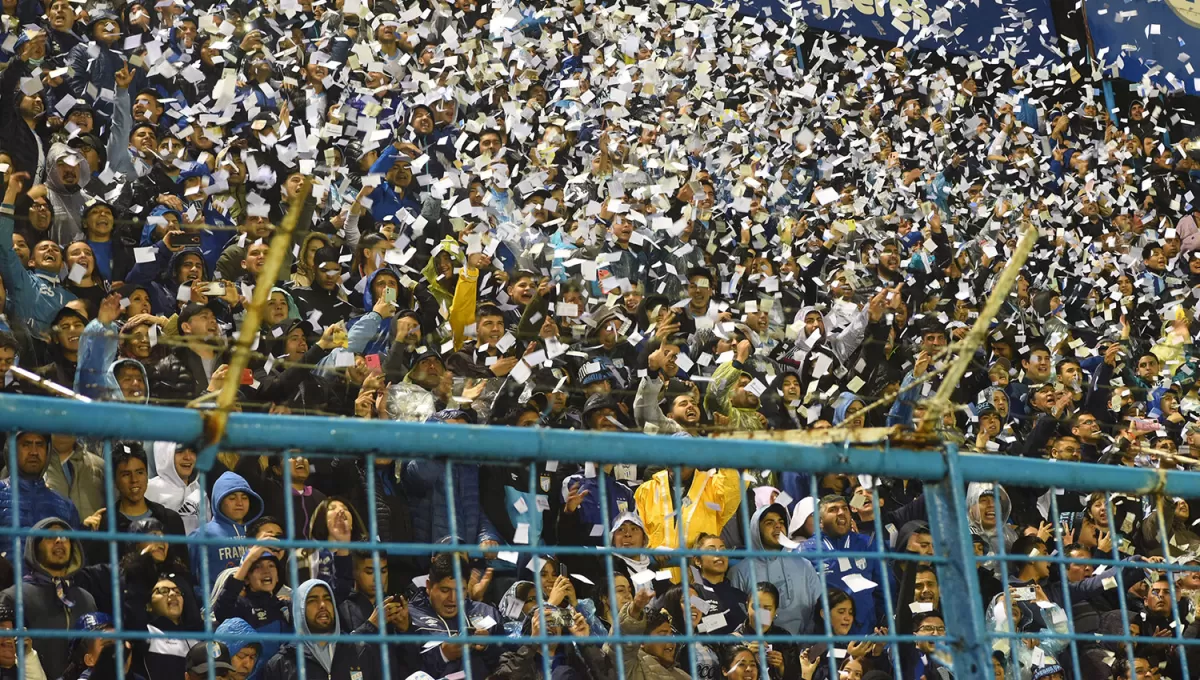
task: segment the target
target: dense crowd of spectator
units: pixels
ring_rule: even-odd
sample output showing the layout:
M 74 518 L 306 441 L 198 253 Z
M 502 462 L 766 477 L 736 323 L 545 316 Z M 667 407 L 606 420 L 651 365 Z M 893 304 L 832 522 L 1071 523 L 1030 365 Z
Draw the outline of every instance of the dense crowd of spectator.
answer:
M 887 48 L 690 3 L 283 0 L 273 2 L 4 0 L 0 84 L 0 370 L 5 400 L 43 391 L 24 371 L 93 399 L 201 408 L 233 380 L 240 410 L 280 414 L 703 436 L 716 431 L 914 426 L 1025 230 L 1041 235 L 936 428 L 937 437 L 983 453 L 1151 468 L 1186 468 L 1200 440 L 1195 304 L 1200 286 L 1193 119 L 1172 95 L 1109 112 L 1076 61 L 1030 63 Z M 15 627 L 15 588 L 22 588 L 25 627 L 78 630 L 80 638 L 33 638 L 19 668 L 16 637 L 0 638 L 0 678 L 111 678 L 122 646 L 128 678 L 198 680 L 210 671 L 235 680 L 309 678 L 378 679 L 385 654 L 393 677 L 461 678 L 467 661 L 473 678 L 612 679 L 622 657 L 626 677 L 757 680 L 762 666 L 776 680 L 926 680 L 952 674 L 932 638 L 947 632 L 936 569 L 917 560 L 811 559 L 810 550 L 933 554 L 920 482 L 824 475 L 777 472 L 541 464 L 534 484 L 523 466 L 454 464 L 402 459 L 307 458 L 281 451 L 222 453 L 202 484 L 190 443 L 118 441 L 107 480 L 101 443 L 64 434 L 13 433 L 16 466 L 0 484 L 0 525 L 138 533 L 111 564 L 107 542 L 36 536 L 8 546 L 0 572 L 0 630 Z M 1127 620 L 1140 645 L 1050 639 L 995 642 L 995 677 L 1183 680 L 1200 667 L 1200 650 L 1165 638 L 1199 638 L 1200 572 L 1163 573 L 1160 563 L 1200 564 L 1189 501 L 971 484 L 967 498 L 977 554 L 1121 558 L 1121 569 L 1030 561 L 980 563 L 980 602 L 993 632 L 1122 633 Z M 862 636 L 850 644 L 772 644 L 726 644 L 603 644 L 614 630 L 659 637 L 688 630 L 704 635 L 815 634 Z M 280 536 L 345 543 L 446 541 L 452 529 L 478 556 L 271 547 Z M 470 646 L 263 640 L 262 634 L 459 633 L 460 609 L 470 625 Z M 271 285 L 249 369 L 230 376 L 229 357 L 258 286 Z M 613 545 L 646 554 L 535 556 L 505 550 L 519 544 L 603 546 L 606 530 Z M 737 560 L 715 553 L 690 560 L 687 593 L 673 548 L 752 548 L 779 556 Z M 81 634 L 112 629 L 119 611 L 123 629 L 160 634 L 119 643 Z M 299 218 L 282 254 L 270 246 L 291 205 Z M 564 639 L 546 648 L 500 641 L 542 631 Z M 932 639 L 889 646 L 869 639 L 886 632 Z M 193 643 L 208 621 L 232 643 Z M 162 535 L 203 536 L 207 544 L 164 543 Z M 281 257 L 277 281 L 260 276 Z

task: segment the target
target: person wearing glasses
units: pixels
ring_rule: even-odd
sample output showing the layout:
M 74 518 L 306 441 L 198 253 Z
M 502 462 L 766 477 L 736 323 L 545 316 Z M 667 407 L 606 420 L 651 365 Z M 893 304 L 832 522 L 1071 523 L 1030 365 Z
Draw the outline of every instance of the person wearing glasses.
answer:
M 931 638 L 928 642 L 921 642 L 900 645 L 902 680 L 917 680 L 949 677 L 948 670 L 934 654 L 937 643 L 933 638 L 947 635 L 945 622 L 940 610 L 934 609 L 915 615 L 913 621 L 913 635 Z
M 136 644 L 134 668 L 147 680 L 172 680 L 182 677 L 186 670 L 187 655 L 194 641 L 181 637 L 188 632 L 204 630 L 200 620 L 190 620 L 185 615 L 183 585 L 168 577 L 164 577 L 157 580 L 152 589 L 147 607 L 149 620 L 145 628 L 151 633 L 168 636 Z

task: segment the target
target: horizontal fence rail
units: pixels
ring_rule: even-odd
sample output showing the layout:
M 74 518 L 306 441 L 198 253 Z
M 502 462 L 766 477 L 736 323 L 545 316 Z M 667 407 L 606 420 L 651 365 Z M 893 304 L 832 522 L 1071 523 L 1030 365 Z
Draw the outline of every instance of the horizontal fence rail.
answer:
M 740 468 L 823 473 L 870 474 L 882 477 L 935 481 L 948 478 L 948 466 L 943 452 L 884 448 L 812 447 L 755 440 L 689 438 L 680 440 L 636 433 L 611 433 L 553 429 L 426 424 L 317 417 L 231 413 L 220 449 L 234 451 L 288 451 L 394 454 L 414 458 L 450 457 L 483 461 L 550 460 L 575 463 L 594 462 L 664 465 L 683 464 L 704 469 L 738 463 Z M 201 454 L 197 467 L 210 468 L 216 448 L 203 449 L 204 411 L 108 403 L 87 404 L 45 397 L 0 398 L 0 427 L 107 439 L 162 440 L 196 444 Z M 1200 496 L 1200 472 L 1158 472 L 1146 469 L 1026 459 L 963 452 L 957 460 L 964 480 L 1051 487 L 1082 491 L 1102 490 L 1129 493 L 1157 492 L 1184 497 Z
M 645 661 L 636 655 L 670 640 L 684 649 L 676 666 L 693 678 L 720 646 L 754 642 L 755 669 L 720 667 L 725 676 L 781 679 L 772 647 L 824 645 L 823 658 L 789 657 L 803 667 L 804 677 L 846 678 L 847 650 L 867 642 L 883 646 L 872 662 L 895 678 L 905 677 L 903 649 L 920 649 L 919 659 L 931 673 L 941 666 L 960 679 L 992 678 L 994 649 L 1020 650 L 1026 641 L 1056 645 L 1056 658 L 1080 677 L 1080 649 L 1103 642 L 1122 646 L 1129 665 L 1147 638 L 1132 630 L 1123 572 L 1166 573 L 1174 622 L 1181 622 L 1174 575 L 1200 569 L 1184 562 L 1131 561 L 1114 541 L 1110 558 L 1065 557 L 1063 531 L 1056 521 L 1045 553 L 1010 554 L 1001 535 L 993 552 L 977 556 L 968 521 L 967 482 L 989 482 L 987 495 L 998 509 L 1005 501 L 1000 486 L 1104 492 L 1111 535 L 1117 536 L 1111 492 L 1131 494 L 1161 503 L 1165 496 L 1200 497 L 1200 473 L 1129 468 L 961 453 L 953 446 L 927 452 L 890 447 L 808 446 L 768 441 L 663 437 L 525 428 L 501 428 L 232 413 L 217 444 L 206 441 L 212 430 L 204 411 L 33 397 L 0 397 L 0 431 L 68 434 L 104 442 L 105 479 L 114 479 L 112 447 L 114 441 L 165 441 L 190 444 L 198 451 L 199 487 L 205 488 L 217 451 L 256 455 L 283 454 L 283 489 L 291 489 L 291 455 L 315 460 L 355 457 L 365 465 L 366 499 L 376 499 L 376 458 L 440 460 L 451 538 L 440 543 L 380 541 L 376 503 L 367 502 L 365 541 L 314 540 L 295 535 L 289 519 L 285 535 L 274 539 L 164 535 L 153 540 L 171 546 L 269 547 L 283 551 L 347 550 L 369 553 L 374 570 L 374 602 L 384 602 L 381 562 L 390 555 L 418 558 L 451 553 L 455 602 L 468 603 L 468 565 L 498 551 L 531 573 L 536 603 L 520 635 L 475 637 L 481 622 L 470 619 L 461 605 L 434 635 L 382 625 L 367 633 L 343 629 L 333 634 L 261 632 L 253 637 L 259 643 L 295 642 L 294 677 L 310 678 L 303 642 L 377 646 L 380 677 L 403 677 L 388 650 L 419 647 L 421 655 L 461 649 L 462 661 L 444 678 L 487 678 L 483 659 L 496 650 L 532 649 L 538 674 L 551 678 L 556 648 L 603 649 L 615 678 L 633 677 L 625 664 Z M 541 511 L 529 513 L 528 542 L 489 546 L 458 538 L 456 504 L 478 502 L 455 494 L 455 465 L 509 463 L 527 472 L 531 498 L 538 496 L 538 475 L 549 464 L 609 463 L 664 467 L 671 472 L 670 508 L 685 508 L 682 467 L 703 470 L 737 465 L 742 482 L 736 522 L 743 540 L 758 533 L 750 523 L 755 499 L 744 479 L 748 471 L 810 472 L 808 494 L 814 499 L 813 550 L 798 552 L 751 547 L 716 550 L 687 545 L 685 521 L 675 521 L 669 549 L 612 546 L 613 517 L 603 510 L 599 545 L 539 545 Z M 606 583 L 594 583 L 595 597 L 618 603 L 613 559 L 650 555 L 654 581 L 637 584 L 636 591 L 668 579 L 690 594 L 695 576 L 690 559 L 716 555 L 750 562 L 751 584 L 759 583 L 758 560 L 811 563 L 821 582 L 817 630 L 784 635 L 766 631 L 759 621 L 742 636 L 704 634 L 686 613 L 665 633 L 621 630 L 613 613 L 608 635 L 573 635 L 571 622 L 545 606 L 542 570 L 547 558 L 594 557 L 604 560 Z M 1020 587 L 1006 587 L 989 608 L 982 605 L 978 569 L 992 569 L 1004 584 L 1026 564 L 1043 562 L 1065 582 L 1070 564 L 1107 568 L 1122 605 L 1122 633 L 1100 637 L 1073 629 L 1070 587 L 1064 595 L 1065 628 L 1051 602 L 1037 603 L 1055 625 L 1037 630 L 1016 629 L 1003 617 L 1029 596 Z M 879 619 L 897 622 L 895 571 L 927 564 L 936 569 L 944 628 L 904 632 L 890 628 L 866 634 L 841 634 L 833 629 L 830 583 L 843 578 L 851 561 L 878 569 Z M 200 564 L 190 568 L 201 585 L 204 629 L 171 635 L 122 626 L 123 574 L 111 569 L 114 630 L 81 631 L 27 626 L 23 588 L 15 588 L 16 625 L 33 641 L 93 639 L 113 640 L 119 666 L 130 652 L 125 644 L 149 644 L 164 638 L 227 642 L 245 641 L 243 636 L 217 632 L 207 587 L 217 575 L 205 549 Z M 823 536 L 817 474 L 866 475 L 874 512 L 874 536 L 866 549 L 839 548 Z M 924 481 L 924 499 L 934 550 L 929 556 L 887 549 L 877 479 L 894 478 Z M 64 538 L 107 543 L 109 565 L 119 563 L 119 545 L 146 542 L 146 535 L 119 531 L 111 512 L 96 531 L 20 527 L 20 485 L 12 485 L 12 524 L 0 527 L 0 545 L 8 548 L 18 584 L 26 571 L 21 559 L 26 539 Z M 1189 676 L 1187 655 L 1200 641 L 1186 637 L 1182 622 L 1170 636 L 1184 678 Z M 1008 677 L 1029 677 L 1029 660 L 1016 652 L 1005 657 Z M 607 472 L 597 464 L 599 508 L 609 508 Z M 300 584 L 298 559 L 286 559 L 287 579 L 293 589 Z M 9 470 L 18 468 L 17 438 L 11 435 L 5 458 Z M 294 494 L 284 493 L 285 518 L 293 517 Z M 105 484 L 106 508 L 116 507 L 113 484 Z M 746 606 L 760 612 L 761 596 L 753 592 Z M 682 596 L 681 608 L 698 608 L 693 595 Z M 1051 493 L 1051 520 L 1059 518 L 1057 495 Z M 202 496 L 200 518 L 211 515 L 207 496 Z M 1161 528 L 1161 549 L 1170 554 L 1165 530 Z M 26 661 L 25 645 L 18 645 L 19 665 Z M 217 677 L 216 665 L 209 663 L 208 677 Z M 561 634 L 542 634 L 553 624 Z

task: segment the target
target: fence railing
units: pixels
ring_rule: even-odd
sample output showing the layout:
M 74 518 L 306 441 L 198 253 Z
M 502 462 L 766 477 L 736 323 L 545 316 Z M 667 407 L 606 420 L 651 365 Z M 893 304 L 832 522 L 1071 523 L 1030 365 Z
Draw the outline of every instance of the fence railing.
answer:
M 919 643 L 961 680 L 992 678 L 995 642 L 1009 643 L 1009 650 L 1028 640 L 1066 641 L 1059 658 L 1080 677 L 1079 646 L 1102 642 L 1121 643 L 1132 666 L 1135 645 L 1150 642 L 1131 630 L 1121 567 L 1131 567 L 1114 542 L 1110 559 L 1065 558 L 1057 495 L 1050 493 L 1053 536 L 1051 555 L 1007 555 L 1005 540 L 997 540 L 994 554 L 976 556 L 964 487 L 973 482 L 1090 492 L 1129 493 L 1161 504 L 1163 496 L 1200 497 L 1200 474 L 960 453 L 954 446 L 928 451 L 844 445 L 814 447 L 764 441 L 665 437 L 642 435 L 248 414 L 231 415 L 219 444 L 205 446 L 206 424 L 203 411 L 44 398 L 0 397 L 0 430 L 68 434 L 104 442 L 105 479 L 113 481 L 112 442 L 122 440 L 193 443 L 199 452 L 199 485 L 204 488 L 217 452 L 300 454 L 311 459 L 356 456 L 365 468 L 366 499 L 376 498 L 375 457 L 441 460 L 451 537 L 457 534 L 455 504 L 478 500 L 455 497 L 456 463 L 523 464 L 534 496 L 546 464 L 612 463 L 663 467 L 671 471 L 672 508 L 684 508 L 683 468 L 809 472 L 809 494 L 818 499 L 818 476 L 835 473 L 922 481 L 934 553 L 922 555 L 887 549 L 878 489 L 869 478 L 876 536 L 867 550 L 836 549 L 823 538 L 819 504 L 811 549 L 800 553 L 763 549 L 724 550 L 733 559 L 810 559 L 825 586 L 843 560 L 878 563 L 885 620 L 895 622 L 894 565 L 929 564 L 936 568 L 945 635 L 887 630 L 868 639 L 887 648 L 875 662 L 900 679 L 902 650 Z M 983 604 L 977 570 L 984 562 L 993 565 L 1002 583 L 1008 583 L 1012 571 L 1031 560 L 1048 562 L 1065 584 L 1068 563 L 1112 568 L 1122 606 L 1122 635 L 1100 638 L 1074 631 L 1069 588 L 1064 596 L 1068 632 L 1014 630 L 999 610 L 989 613 Z M 616 678 L 628 677 L 626 665 L 637 660 L 634 646 L 671 640 L 694 653 L 695 647 L 762 641 L 755 651 L 760 674 L 770 673 L 769 644 L 826 645 L 829 677 L 838 678 L 847 643 L 864 640 L 863 635 L 837 634 L 831 624 L 829 592 L 822 586 L 818 616 L 824 629 L 805 634 L 765 635 L 760 620 L 744 635 L 699 635 L 691 616 L 685 615 L 671 637 L 622 633 L 613 613 L 610 635 L 566 638 L 549 633 L 487 638 L 488 645 L 511 650 L 526 644 L 540 650 L 540 672 L 550 678 L 553 645 L 606 645 Z M 530 513 L 529 542 L 502 546 L 502 550 L 536 566 L 543 556 L 599 555 L 607 567 L 607 583 L 596 585 L 596 597 L 620 602 L 612 577 L 614 556 L 655 554 L 675 568 L 684 594 L 695 577 L 689 561 L 714 551 L 687 547 L 685 522 L 674 522 L 676 548 L 667 551 L 612 547 L 610 514 L 603 511 L 602 546 L 541 545 L 537 511 Z M 267 543 L 262 540 L 163 535 L 165 544 L 242 546 L 263 545 L 289 550 L 326 548 L 370 552 L 375 568 L 375 602 L 385 600 L 380 576 L 380 554 L 423 556 L 449 552 L 479 559 L 482 546 L 454 539 L 438 543 L 397 543 L 378 540 L 376 503 L 367 504 L 367 541 L 344 543 L 297 538 L 289 520 L 286 537 Z M 340 644 L 419 645 L 424 653 L 463 639 L 477 626 L 459 605 L 444 635 L 399 633 L 381 625 L 377 633 L 310 635 L 260 633 L 263 642 L 294 642 L 301 638 Z M 119 531 L 111 511 L 98 531 L 36 530 L 19 526 L 19 485 L 12 485 L 12 525 L 0 527 L 1 542 L 19 557 L 26 538 L 58 536 L 108 542 L 111 564 L 119 562 L 118 544 L 145 538 Z M 27 626 L 22 588 L 15 588 L 16 627 L 35 640 L 89 637 L 142 641 L 163 635 L 123 627 L 121 573 L 111 570 L 115 631 L 80 632 L 67 629 L 34 629 Z M 736 518 L 742 537 L 752 536 L 753 495 L 744 483 Z M 1182 622 L 1172 635 L 1183 677 L 1189 677 L 1187 654 L 1200 640 L 1185 638 Z M 541 569 L 532 568 L 537 629 L 547 631 Z M 187 640 L 234 641 L 239 637 L 216 633 L 212 615 L 204 615 L 204 630 L 186 633 Z M 486 653 L 462 644 L 463 661 L 451 677 L 482 678 L 470 655 Z M 465 563 L 453 559 L 455 602 L 467 603 Z M 609 508 L 605 468 L 589 467 L 599 479 L 599 508 Z M 1199 568 L 1169 561 L 1141 566 L 1170 574 Z M 207 549 L 199 565 L 191 565 L 203 585 L 213 583 Z M 1003 612 L 1011 612 L 1026 593 L 1005 587 Z M 18 469 L 17 438 L 9 436 L 7 469 Z M 381 677 L 394 677 L 391 654 L 380 653 Z M 1174 621 L 1181 622 L 1174 578 L 1168 578 Z M 1110 494 L 1104 495 L 1111 535 L 1118 536 Z M 686 653 L 681 663 L 697 678 L 698 654 Z M 303 645 L 296 645 L 298 677 L 306 677 Z M 292 587 L 299 583 L 296 559 L 287 560 Z M 1021 673 L 1019 654 L 1008 654 L 1011 672 Z M 283 465 L 283 489 L 291 488 L 291 465 Z M 107 508 L 115 508 L 113 483 L 105 487 Z M 22 559 L 12 559 L 17 584 L 22 583 Z M 1160 528 L 1162 554 L 1170 554 L 1165 526 Z M 292 517 L 292 494 L 284 494 L 285 516 Z M 1002 506 L 1001 489 L 991 487 L 995 508 Z M 751 560 L 751 584 L 760 582 Z M 25 648 L 18 644 L 19 665 L 24 663 Z M 627 644 L 633 657 L 616 651 Z M 116 645 L 119 663 L 127 651 Z

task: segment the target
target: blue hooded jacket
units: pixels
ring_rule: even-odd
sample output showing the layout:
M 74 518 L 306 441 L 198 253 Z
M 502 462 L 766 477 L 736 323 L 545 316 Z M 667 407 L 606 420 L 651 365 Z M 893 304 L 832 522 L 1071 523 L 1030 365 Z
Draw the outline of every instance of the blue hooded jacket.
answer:
M 264 506 L 261 497 L 254 492 L 243 477 L 233 472 L 224 472 L 214 485 L 210 509 L 214 519 L 197 529 L 191 536 L 239 538 L 245 537 L 245 526 L 261 516 Z M 224 569 L 239 567 L 246 552 L 246 546 L 217 545 L 206 546 L 195 544 L 189 547 L 190 561 L 198 580 L 201 580 L 203 555 L 208 554 L 210 582 L 198 584 L 204 601 L 208 600 L 207 594 L 211 592 L 217 577 Z M 238 491 L 246 493 L 250 499 L 249 510 L 241 523 L 234 522 L 221 511 L 221 502 L 227 496 Z
M 840 393 L 834 404 L 834 412 L 833 425 L 838 426 L 845 422 L 849 408 L 855 402 L 866 403 L 860 397 L 852 392 L 847 392 Z
M 398 189 L 389 181 L 381 181 L 369 196 L 372 202 L 371 213 L 375 221 L 382 221 L 385 217 L 396 215 L 401 210 L 407 210 L 414 218 L 421 214 L 421 204 L 409 195 L 417 191 L 416 172 L 413 172 L 413 180 L 407 189 Z M 395 163 L 399 152 L 394 145 L 389 144 L 380 154 L 369 170 L 370 174 L 386 175 Z
M 137 367 L 142 376 L 144 387 L 143 397 L 140 403 L 147 403 L 149 396 L 149 385 L 144 365 L 134 359 L 117 359 L 118 339 L 121 328 L 120 323 L 114 322 L 106 326 L 97 319 L 93 319 L 88 323 L 80 340 L 78 352 L 77 368 L 74 385 L 75 391 L 94 400 L 111 401 L 125 401 L 125 397 L 115 375 L 117 368 L 123 364 Z
M 150 247 L 154 245 L 155 241 L 154 235 L 156 230 L 162 224 L 156 224 L 155 221 L 147 220 L 143 226 L 139 242 L 139 247 Z M 157 205 L 151 210 L 150 217 L 163 217 L 168 214 L 174 214 L 178 221 L 182 224 L 183 218 L 180 212 L 163 205 Z
M 336 367 L 339 355 L 379 355 L 381 363 L 386 361 L 393 342 L 394 328 L 394 318 L 384 318 L 372 310 L 376 302 L 372 289 L 376 277 L 382 272 L 399 277 L 394 270 L 384 266 L 371 273 L 365 280 L 363 291 L 363 307 L 368 312 L 350 321 L 347 334 L 347 347 L 334 349 L 318 362 L 319 370 L 328 371 Z M 398 291 L 397 304 L 402 308 L 411 307 L 411 300 L 400 297 L 409 293 L 402 288 Z
M 224 620 L 215 630 L 219 634 L 236 635 L 240 639 L 225 641 L 231 657 L 235 656 L 243 649 L 251 646 L 259 648 L 255 666 L 251 673 L 247 676 L 245 680 L 258 680 L 267 658 L 264 656 L 262 644 L 254 640 L 255 629 L 244 619 L 235 617 Z
M 151 262 L 137 263 L 131 269 L 126 279 L 127 284 L 145 285 L 150 295 L 152 311 L 156 314 L 169 316 L 175 313 L 179 284 L 176 280 L 176 275 L 183 256 L 187 254 L 198 254 L 203 261 L 204 256 L 202 251 L 195 247 L 186 247 L 176 252 L 170 251 L 162 240 L 154 244 L 155 260 Z M 211 269 L 205 261 L 204 280 L 211 280 Z

